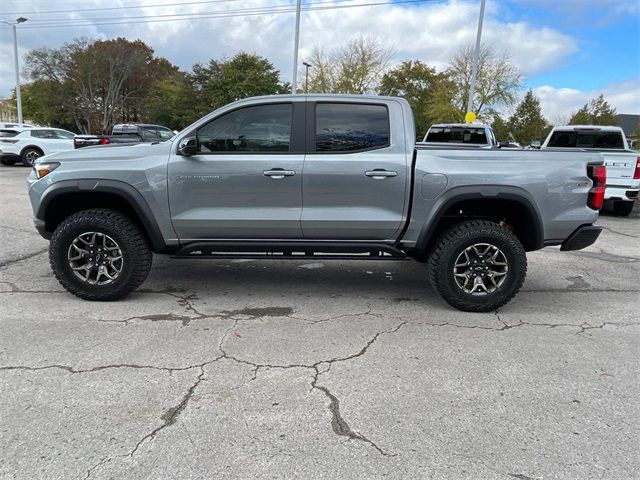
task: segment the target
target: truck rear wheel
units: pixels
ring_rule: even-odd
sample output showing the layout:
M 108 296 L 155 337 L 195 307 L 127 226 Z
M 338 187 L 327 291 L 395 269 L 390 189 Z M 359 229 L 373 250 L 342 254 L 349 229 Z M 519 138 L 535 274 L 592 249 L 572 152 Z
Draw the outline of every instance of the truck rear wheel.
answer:
M 123 298 L 143 283 L 149 273 L 152 262 L 152 254 L 140 228 L 126 216 L 116 211 L 105 209 L 92 209 L 79 212 L 65 219 L 56 229 L 51 238 L 49 253 L 51 267 L 60 284 L 71 293 L 85 300 L 105 301 Z
M 613 213 L 618 216 L 629 216 L 633 209 L 635 201 L 613 201 Z
M 516 236 L 510 231 L 491 221 L 477 220 L 469 220 L 454 225 L 438 240 L 429 258 L 428 265 L 429 278 L 433 287 L 447 303 L 460 310 L 474 312 L 486 312 L 495 310 L 510 301 L 520 289 L 526 276 L 527 262 L 525 250 Z

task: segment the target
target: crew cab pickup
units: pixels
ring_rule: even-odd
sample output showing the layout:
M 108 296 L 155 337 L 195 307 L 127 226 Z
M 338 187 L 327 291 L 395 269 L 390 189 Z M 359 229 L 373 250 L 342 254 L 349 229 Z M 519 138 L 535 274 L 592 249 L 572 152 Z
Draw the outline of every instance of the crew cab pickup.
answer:
M 433 288 L 452 306 L 467 311 L 493 311 L 510 300 L 522 286 L 527 268 L 526 252 L 557 244 L 561 250 L 577 250 L 594 243 L 602 229 L 596 223 L 603 198 L 606 174 L 601 155 L 593 152 L 525 151 L 438 146 L 415 146 L 413 115 L 406 100 L 392 97 L 333 95 L 284 95 L 244 99 L 221 108 L 191 125 L 167 142 L 119 147 L 92 147 L 49 155 L 38 160 L 27 180 L 36 229 L 50 241 L 50 263 L 59 282 L 72 293 L 87 300 L 110 300 L 123 297 L 143 283 L 151 267 L 153 253 L 182 258 L 226 259 L 239 257 L 264 259 L 415 260 L 424 262 Z
M 434 124 L 428 130 L 422 142 L 429 145 L 451 146 L 454 145 L 481 148 L 491 148 L 499 146 L 492 128 L 488 125 L 482 124 Z
M 148 142 L 155 142 L 169 140 L 175 133 L 170 129 L 164 126 L 147 124 L 115 124 L 112 130 L 112 135 L 79 135 L 74 138 L 74 148 L 80 148 L 90 146 L 113 144 L 130 144 Z
M 607 183 L 605 193 L 605 200 L 612 202 L 613 210 L 616 215 L 628 216 L 632 211 L 640 190 L 640 153 L 632 151 L 629 147 L 624 132 L 620 127 L 607 126 L 581 125 L 557 126 L 550 132 L 543 145 L 543 149 L 549 148 L 579 150 L 600 152 L 604 159 L 607 170 Z

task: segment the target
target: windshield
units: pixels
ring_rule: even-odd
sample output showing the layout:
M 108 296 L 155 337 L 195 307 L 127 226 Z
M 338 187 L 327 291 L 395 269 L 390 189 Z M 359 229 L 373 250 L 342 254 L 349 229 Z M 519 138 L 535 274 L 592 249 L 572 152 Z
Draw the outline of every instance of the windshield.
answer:
M 484 128 L 450 127 L 432 127 L 428 132 L 425 142 L 474 144 L 489 144 Z
M 621 132 L 610 132 L 580 131 L 557 131 L 552 134 L 547 147 L 570 148 L 590 148 L 613 149 L 624 149 L 622 134 Z

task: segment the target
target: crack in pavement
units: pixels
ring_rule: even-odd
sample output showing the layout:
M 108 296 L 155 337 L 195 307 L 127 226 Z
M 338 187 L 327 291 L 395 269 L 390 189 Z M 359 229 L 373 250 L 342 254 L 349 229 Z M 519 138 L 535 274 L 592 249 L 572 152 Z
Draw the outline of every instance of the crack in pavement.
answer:
M 579 329 L 575 334 L 579 335 L 589 330 L 602 329 L 606 326 L 624 327 L 633 326 L 639 327 L 640 323 L 626 322 L 604 322 L 597 325 L 593 325 L 587 322 L 579 324 L 563 323 L 548 323 L 528 322 L 520 320 L 514 324 L 508 324 L 501 318 L 498 309 L 494 313 L 496 320 L 500 322 L 502 326 L 498 328 L 494 327 L 479 325 L 462 325 L 449 322 L 431 323 L 433 322 L 410 322 L 418 325 L 422 325 L 432 327 L 445 327 L 447 326 L 456 328 L 486 330 L 500 332 L 519 327 L 527 326 L 534 327 L 541 327 L 554 328 L 565 327 Z
M 263 368 L 279 368 L 283 369 L 296 368 L 312 369 L 314 374 L 311 384 L 312 389 L 322 392 L 330 401 L 328 408 L 332 416 L 332 429 L 337 435 L 346 436 L 352 440 L 362 441 L 369 444 L 381 454 L 388 457 L 397 455 L 386 452 L 363 434 L 354 432 L 341 415 L 339 407 L 340 403 L 338 399 L 328 388 L 318 384 L 319 376 L 329 371 L 333 363 L 342 362 L 363 356 L 382 334 L 395 333 L 409 322 L 405 321 L 395 326 L 376 333 L 358 352 L 344 357 L 336 357 L 326 360 L 322 360 L 310 365 L 304 364 L 273 365 L 256 363 L 230 355 L 225 350 L 224 343 L 230 332 L 234 330 L 242 319 L 236 318 L 232 326 L 221 336 L 218 346 L 221 355 L 210 361 L 189 368 L 200 368 L 200 373 L 177 405 L 167 410 L 161 417 L 163 422 L 149 433 L 143 436 L 128 453 L 115 456 L 115 458 L 133 457 L 145 442 L 156 437 L 159 432 L 175 423 L 180 415 L 186 408 L 194 393 L 205 377 L 205 367 L 223 359 L 227 359 L 236 363 L 253 366 L 253 377 L 242 385 L 244 385 L 256 379 L 258 371 Z M 96 469 L 111 461 L 114 457 L 106 457 L 88 469 L 85 480 L 89 478 Z M 55 365 L 49 368 L 63 368 L 69 371 L 69 367 Z M 329 367 L 325 370 L 321 371 L 319 367 L 324 364 Z M 159 367 L 148 367 L 163 370 L 179 370 L 177 369 L 166 369 Z M 88 371 L 97 371 L 101 367 L 97 367 Z M 185 366 L 182 370 L 188 370 Z M 80 373 L 79 370 L 72 373 Z
M 640 257 L 626 256 L 613 254 L 605 251 L 601 247 L 593 246 L 600 251 L 598 252 L 580 251 L 576 251 L 564 252 L 572 256 L 577 257 L 583 257 L 592 258 L 612 263 L 634 263 L 640 260 Z
M 13 264 L 42 254 L 48 251 L 48 247 L 43 249 L 42 249 L 35 252 L 11 259 L 0 262 L 0 268 L 3 268 Z
M 161 417 L 163 423 L 148 434 L 143 437 L 126 456 L 133 457 L 142 444 L 148 439 L 155 438 L 156 434 L 162 430 L 174 424 L 179 416 L 186 407 L 193 395 L 196 389 L 202 381 L 205 375 L 204 366 L 200 366 L 200 372 L 195 381 L 190 387 L 179 403 L 175 406 L 167 410 Z
M 602 227 L 602 228 L 612 233 L 617 234 L 623 236 L 634 238 L 640 238 L 640 236 L 636 235 L 629 234 L 615 230 L 609 227 L 603 226 Z
M 78 374 L 98 372 L 103 370 L 124 368 L 135 369 L 144 369 L 162 371 L 167 372 L 171 374 L 177 371 L 184 371 L 205 366 L 218 360 L 221 357 L 216 357 L 216 359 L 199 364 L 180 367 L 163 367 L 151 365 L 123 364 L 115 364 L 98 366 L 87 369 L 76 369 L 71 366 L 59 364 L 46 365 L 42 366 L 9 365 L 0 367 L 0 371 L 22 370 L 29 371 L 38 371 L 52 369 L 60 369 L 66 371 L 71 374 Z

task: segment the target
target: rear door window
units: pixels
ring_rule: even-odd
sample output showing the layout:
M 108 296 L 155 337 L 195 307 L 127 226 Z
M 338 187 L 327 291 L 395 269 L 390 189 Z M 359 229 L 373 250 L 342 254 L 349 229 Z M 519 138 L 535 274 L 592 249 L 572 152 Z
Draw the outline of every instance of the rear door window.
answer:
M 390 135 L 389 114 L 385 105 L 376 105 L 348 103 L 318 103 L 316 107 L 315 128 L 315 152 L 350 153 L 384 148 L 390 146 Z

